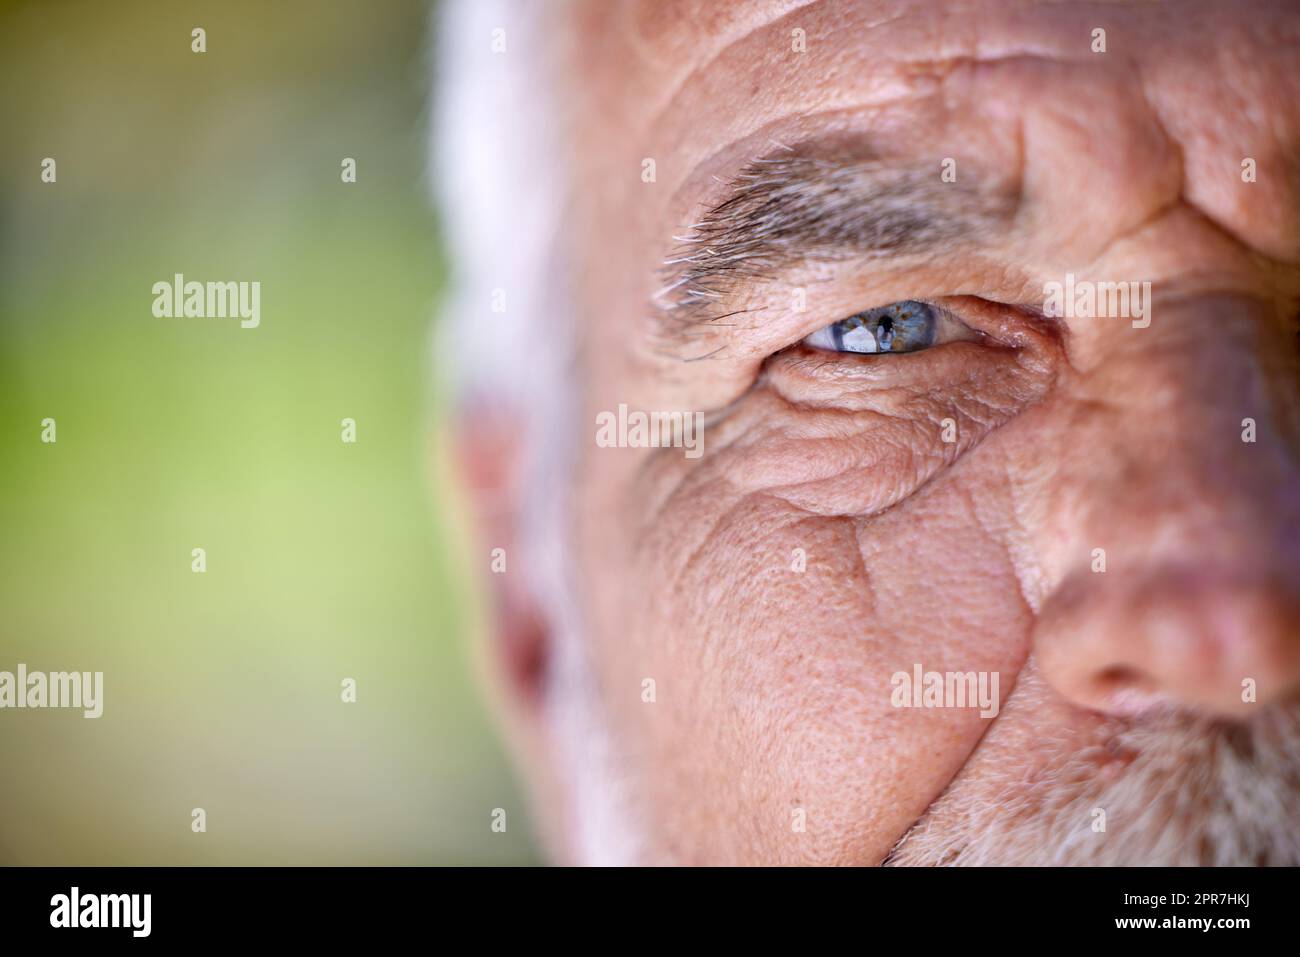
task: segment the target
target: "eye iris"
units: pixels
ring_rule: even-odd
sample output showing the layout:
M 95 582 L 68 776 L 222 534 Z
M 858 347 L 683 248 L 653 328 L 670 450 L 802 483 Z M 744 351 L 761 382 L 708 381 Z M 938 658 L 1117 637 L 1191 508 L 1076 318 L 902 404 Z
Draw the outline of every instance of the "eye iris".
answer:
M 863 353 L 906 352 L 925 348 L 933 343 L 935 331 L 935 319 L 933 309 L 927 304 L 916 301 L 903 301 L 856 314 L 834 324 L 832 331 L 836 347 L 843 351 Z

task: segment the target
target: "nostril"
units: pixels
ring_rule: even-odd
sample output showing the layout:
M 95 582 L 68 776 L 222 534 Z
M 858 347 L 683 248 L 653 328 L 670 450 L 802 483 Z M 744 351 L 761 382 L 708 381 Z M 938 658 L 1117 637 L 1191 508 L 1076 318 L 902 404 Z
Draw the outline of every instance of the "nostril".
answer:
M 1098 674 L 1097 681 L 1099 689 L 1106 690 L 1112 690 L 1131 685 L 1141 679 L 1140 673 L 1134 668 L 1127 665 L 1119 664 L 1107 667 Z
M 1157 692 L 1157 685 L 1152 677 L 1134 666 L 1123 664 L 1113 664 L 1101 670 L 1093 679 L 1093 688 L 1095 700 L 1113 706 L 1134 698 L 1148 698 Z

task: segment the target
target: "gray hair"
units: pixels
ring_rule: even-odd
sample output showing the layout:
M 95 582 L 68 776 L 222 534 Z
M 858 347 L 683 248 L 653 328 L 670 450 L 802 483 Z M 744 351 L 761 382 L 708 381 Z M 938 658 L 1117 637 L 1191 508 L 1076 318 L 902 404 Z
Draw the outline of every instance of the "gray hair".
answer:
M 576 609 L 568 556 L 571 474 L 577 436 L 572 310 L 566 306 L 565 272 L 554 259 L 565 196 L 558 105 L 546 45 L 558 10 L 552 5 L 499 0 L 445 3 L 440 14 L 435 106 L 432 125 L 432 188 L 442 214 L 453 265 L 437 341 L 443 380 L 451 383 L 456 412 L 471 428 L 474 414 L 505 414 L 516 420 L 523 445 L 516 482 L 526 497 L 520 504 L 519 554 L 509 558 L 511 568 L 522 568 L 553 635 L 553 654 L 545 681 L 546 709 L 566 753 L 561 756 L 574 805 L 569 809 L 572 850 L 583 863 L 620 863 L 636 857 L 619 780 L 609 771 L 614 765 Z

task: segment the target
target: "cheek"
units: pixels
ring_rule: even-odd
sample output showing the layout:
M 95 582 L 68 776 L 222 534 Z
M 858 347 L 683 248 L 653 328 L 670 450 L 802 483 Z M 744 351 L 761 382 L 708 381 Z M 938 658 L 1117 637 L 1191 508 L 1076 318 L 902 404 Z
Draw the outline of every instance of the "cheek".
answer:
M 1028 613 L 996 527 L 1005 496 L 997 471 L 959 465 L 901 505 L 870 518 L 817 516 L 770 492 L 744 491 L 722 482 L 674 500 L 635 549 L 624 552 L 619 563 L 630 575 L 603 574 L 597 617 L 609 711 L 626 738 L 643 810 L 680 858 L 718 863 L 743 861 L 876 863 L 957 773 L 989 724 L 976 709 L 913 709 L 893 707 L 891 676 L 913 670 L 998 672 L 1004 700 L 1027 653 Z M 649 705 L 636 696 L 645 678 L 655 678 L 656 701 Z

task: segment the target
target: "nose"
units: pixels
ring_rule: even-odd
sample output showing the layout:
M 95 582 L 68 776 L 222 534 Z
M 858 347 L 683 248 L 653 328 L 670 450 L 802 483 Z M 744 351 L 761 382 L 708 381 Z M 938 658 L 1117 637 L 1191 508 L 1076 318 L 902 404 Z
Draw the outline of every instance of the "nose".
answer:
M 1300 689 L 1300 604 L 1286 583 L 1247 575 L 1232 579 L 1230 573 L 1196 565 L 1161 567 L 1131 582 L 1108 581 L 1105 588 L 1077 574 L 1046 603 L 1037 627 L 1036 650 L 1045 678 L 1063 695 L 1082 706 L 1108 713 L 1131 716 L 1161 705 L 1225 717 L 1244 716 L 1262 704 L 1285 699 Z
M 1090 366 L 1079 370 L 1067 388 L 1071 406 L 1058 421 L 1037 541 L 1045 585 L 1033 636 L 1033 650 L 1045 678 L 1065 697 L 1089 709 L 1129 716 L 1160 705 L 1233 718 L 1300 692 L 1300 475 L 1297 465 L 1297 407 L 1300 403 L 1295 344 L 1270 309 L 1250 298 L 1223 296 L 1164 304 L 1148 329 L 1115 330 L 1111 344 L 1093 349 Z M 1244 441 L 1244 418 L 1253 420 L 1253 442 Z

